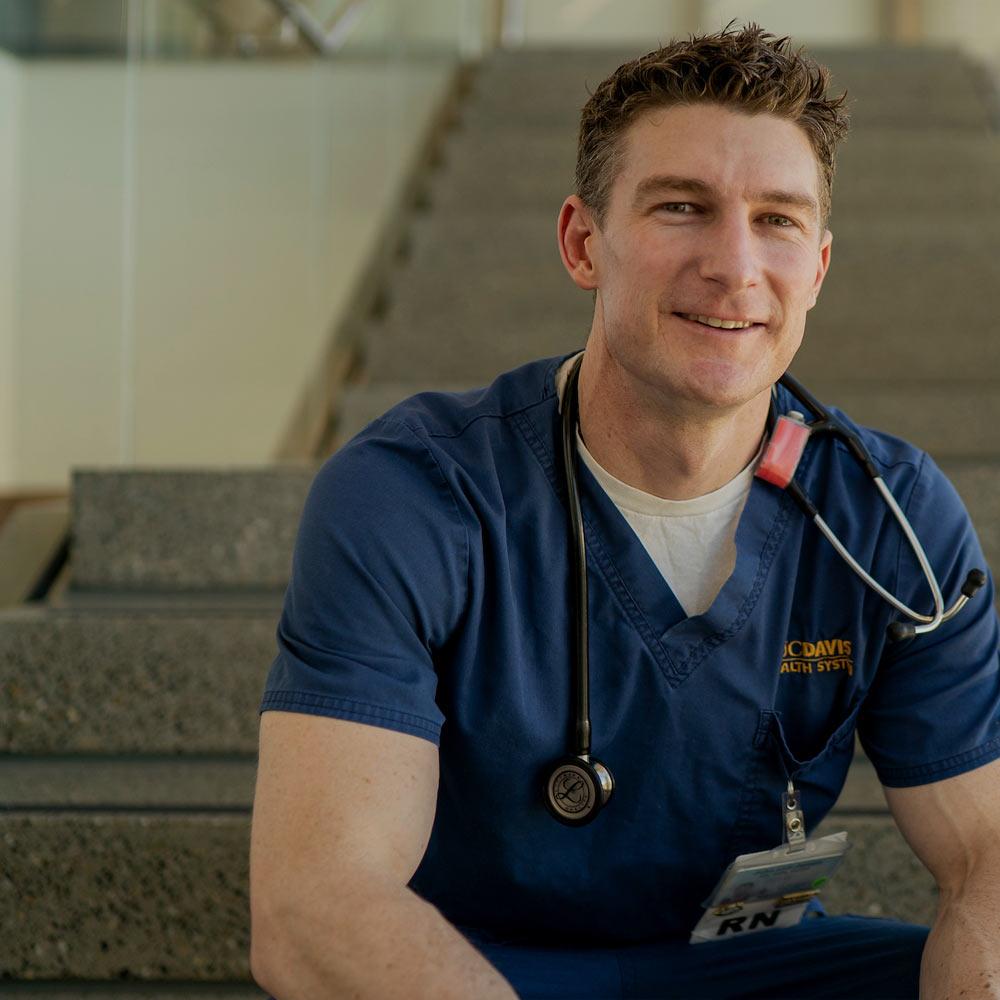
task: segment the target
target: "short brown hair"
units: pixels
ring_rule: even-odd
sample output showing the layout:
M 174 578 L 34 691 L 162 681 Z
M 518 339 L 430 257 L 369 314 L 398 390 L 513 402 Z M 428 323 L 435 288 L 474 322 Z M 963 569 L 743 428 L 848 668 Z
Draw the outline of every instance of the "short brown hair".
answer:
M 710 102 L 750 114 L 771 114 L 790 121 L 804 129 L 821 169 L 820 212 L 824 227 L 829 218 L 837 143 L 846 135 L 849 125 L 845 94 L 828 98 L 829 70 L 790 47 L 790 38 L 778 38 L 752 23 L 736 31 L 731 24 L 718 33 L 678 40 L 623 65 L 598 86 L 582 110 L 575 181 L 577 194 L 602 224 L 613 184 L 620 168 L 623 134 L 645 109 Z

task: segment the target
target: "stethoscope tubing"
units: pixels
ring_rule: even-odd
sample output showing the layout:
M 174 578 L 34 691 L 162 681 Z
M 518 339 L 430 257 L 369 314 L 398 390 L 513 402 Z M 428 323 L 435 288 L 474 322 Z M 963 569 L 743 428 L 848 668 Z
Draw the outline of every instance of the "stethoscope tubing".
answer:
M 815 416 L 816 420 L 808 425 L 810 434 L 832 433 L 844 441 L 875 486 L 900 528 L 920 567 L 931 593 L 934 610 L 929 616 L 913 610 L 875 580 L 856 560 L 821 516 L 801 486 L 793 478 L 786 489 L 850 568 L 863 582 L 913 623 L 895 623 L 891 626 L 893 638 L 903 638 L 931 632 L 956 615 L 985 581 L 985 574 L 979 570 L 972 570 L 963 585 L 960 595 L 950 608 L 945 609 L 940 585 L 927 556 L 908 519 L 879 473 L 868 451 L 857 437 L 841 425 L 819 401 L 789 373 L 785 373 L 778 381 Z M 773 397 L 769 425 L 774 426 Z
M 578 422 L 578 397 L 577 386 L 583 353 L 573 365 L 566 383 L 563 396 L 562 443 L 563 461 L 570 516 L 569 520 L 570 542 L 573 554 L 575 615 L 575 659 L 577 663 L 586 663 L 589 658 L 589 607 L 585 533 L 579 492 L 576 475 L 576 437 Z M 575 672 L 574 700 L 576 705 L 574 739 L 575 755 L 588 756 L 591 749 L 591 727 L 589 709 L 589 668 Z
M 860 580 L 911 621 L 892 623 L 888 629 L 890 639 L 899 640 L 932 631 L 956 615 L 986 581 L 986 574 L 977 568 L 969 572 L 956 602 L 945 611 L 940 586 L 923 547 L 860 439 L 831 415 L 803 386 L 787 373 L 778 381 L 817 418 L 806 426 L 804 416 L 793 412 L 782 418 L 795 422 L 794 435 L 801 445 L 797 454 L 779 462 L 780 475 L 772 479 L 770 468 L 764 477 L 786 491 Z M 793 474 L 810 435 L 825 432 L 832 433 L 842 440 L 866 472 L 898 523 L 920 566 L 932 594 L 935 609 L 930 616 L 916 612 L 879 584 L 854 558 L 820 514 Z M 582 351 L 570 369 L 563 394 L 561 423 L 564 476 L 569 511 L 568 528 L 572 561 L 574 616 L 573 726 L 571 755 L 556 762 L 544 786 L 548 809 L 560 822 L 576 826 L 590 822 L 610 799 L 615 783 L 608 766 L 591 757 L 591 725 L 589 709 L 589 615 L 585 528 L 576 474 L 578 414 L 578 381 L 583 358 Z M 773 391 L 767 427 L 773 442 L 776 421 Z M 572 791 L 586 790 L 571 807 L 564 786 L 569 779 Z

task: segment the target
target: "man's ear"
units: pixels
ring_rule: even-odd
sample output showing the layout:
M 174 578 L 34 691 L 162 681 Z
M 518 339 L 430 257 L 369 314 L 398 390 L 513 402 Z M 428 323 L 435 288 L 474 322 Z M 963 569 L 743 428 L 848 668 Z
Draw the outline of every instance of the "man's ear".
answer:
M 809 309 L 815 306 L 822 285 L 830 264 L 832 239 L 832 232 L 828 228 L 823 234 L 820 243 L 815 280 L 812 292 L 812 297 Z
M 560 211 L 557 224 L 557 237 L 562 261 L 573 282 L 582 289 L 592 290 L 597 288 L 596 264 L 592 256 L 593 249 L 590 237 L 598 231 L 590 210 L 577 195 L 570 195 L 564 202 Z

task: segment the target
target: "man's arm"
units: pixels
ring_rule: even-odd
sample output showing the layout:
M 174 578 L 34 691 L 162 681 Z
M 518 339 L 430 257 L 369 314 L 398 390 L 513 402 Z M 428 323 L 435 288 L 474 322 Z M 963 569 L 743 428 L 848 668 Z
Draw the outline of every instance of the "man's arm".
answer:
M 251 969 L 258 984 L 282 1000 L 432 998 L 515 1000 L 514 991 L 500 975 L 436 909 L 406 887 L 426 849 L 434 817 L 438 778 L 438 750 L 424 739 L 373 726 L 312 715 L 271 711 L 263 713 L 251 843 L 250 876 L 252 928 Z
M 984 998 L 1000 998 L 1000 759 L 971 771 L 933 783 L 909 788 L 885 788 L 886 797 L 896 823 L 915 853 L 936 879 L 940 895 L 936 917 L 924 951 L 921 967 L 921 1000 L 980 1000 Z

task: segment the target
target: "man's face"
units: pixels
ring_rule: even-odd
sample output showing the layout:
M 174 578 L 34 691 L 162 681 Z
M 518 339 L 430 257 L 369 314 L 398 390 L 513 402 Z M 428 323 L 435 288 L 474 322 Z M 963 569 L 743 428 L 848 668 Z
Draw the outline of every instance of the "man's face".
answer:
M 613 185 L 603 225 L 594 228 L 587 240 L 597 292 L 595 330 L 629 379 L 700 409 L 738 407 L 765 391 L 785 371 L 802 341 L 807 311 L 814 305 L 829 262 L 831 235 L 819 225 L 819 165 L 805 134 L 794 123 L 768 115 L 745 115 L 710 103 L 653 110 L 640 117 L 623 136 L 623 163 Z M 709 322 L 751 322 L 746 328 L 724 329 Z

